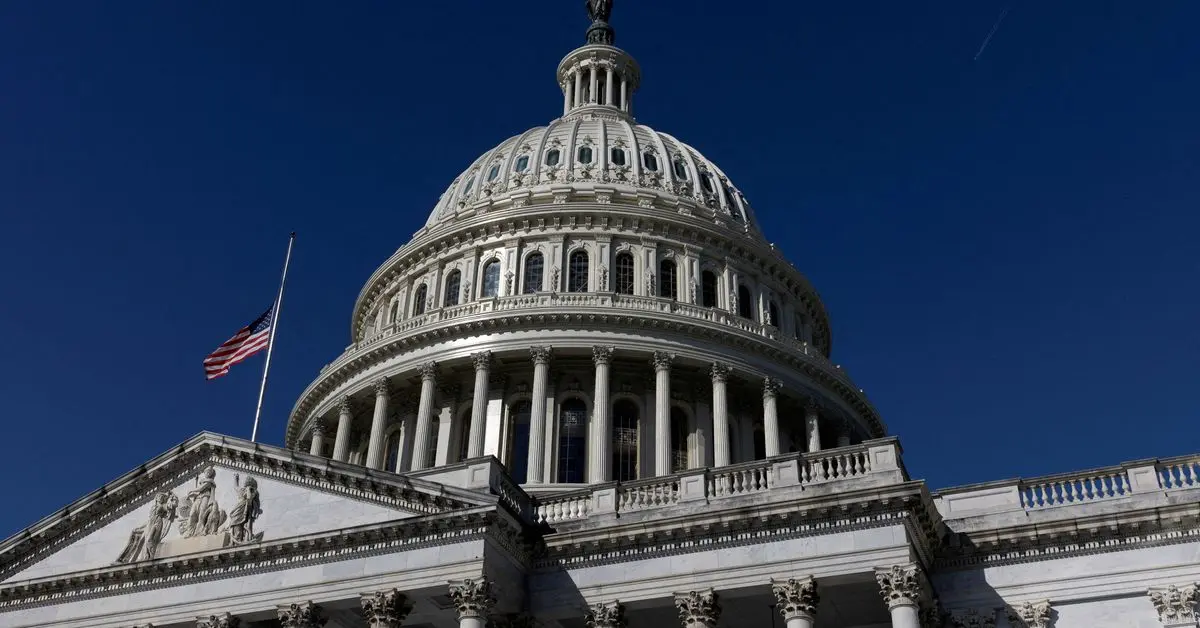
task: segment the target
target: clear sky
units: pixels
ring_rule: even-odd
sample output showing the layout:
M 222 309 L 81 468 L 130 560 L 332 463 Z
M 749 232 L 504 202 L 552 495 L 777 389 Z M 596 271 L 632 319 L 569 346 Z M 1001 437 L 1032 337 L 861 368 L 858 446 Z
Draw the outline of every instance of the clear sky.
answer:
M 820 290 L 833 320 L 834 356 L 865 390 L 904 445 L 907 468 L 936 487 L 1094 467 L 1200 451 L 1198 246 L 1200 183 L 1200 3 L 1183 1 L 771 2 L 617 0 L 613 19 L 619 41 L 644 67 L 638 120 L 684 139 L 722 166 L 753 203 L 766 231 Z M 66 0 L 0 3 L 0 305 L 3 502 L 0 537 L 19 530 L 204 429 L 248 438 L 262 359 L 255 358 L 214 383 L 202 379 L 202 357 L 271 303 L 289 230 L 299 232 L 262 431 L 266 443 L 281 444 L 287 414 L 303 387 L 348 344 L 352 302 L 369 274 L 420 227 L 444 187 L 478 155 L 510 136 L 553 119 L 562 106 L 553 71 L 562 55 L 582 42 L 587 22 L 581 0 L 413 2 Z M 1012 9 L 978 60 L 972 60 L 999 13 Z

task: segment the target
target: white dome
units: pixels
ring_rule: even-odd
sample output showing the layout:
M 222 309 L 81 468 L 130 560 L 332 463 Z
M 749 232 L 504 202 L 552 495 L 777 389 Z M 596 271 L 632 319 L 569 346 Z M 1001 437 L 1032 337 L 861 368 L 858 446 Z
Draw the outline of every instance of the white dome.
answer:
M 515 193 L 553 193 L 557 202 L 596 199 L 597 189 L 612 191 L 611 203 L 625 201 L 645 205 L 667 208 L 683 205 L 708 208 L 716 219 L 727 222 L 734 230 L 759 232 L 750 205 L 719 167 L 692 147 L 671 136 L 621 116 L 596 112 L 578 112 L 510 138 L 481 156 L 449 185 L 426 222 L 426 227 L 436 227 L 464 214 L 475 214 L 477 209 L 510 200 Z

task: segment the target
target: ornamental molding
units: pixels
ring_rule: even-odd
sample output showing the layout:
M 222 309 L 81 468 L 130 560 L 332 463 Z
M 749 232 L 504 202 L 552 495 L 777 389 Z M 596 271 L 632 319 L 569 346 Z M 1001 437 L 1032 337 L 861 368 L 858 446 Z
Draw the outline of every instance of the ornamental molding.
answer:
M 1178 585 L 1173 584 L 1163 587 L 1154 587 L 1148 590 L 1147 594 L 1158 615 L 1161 622 L 1164 626 L 1176 626 L 1195 625 L 1197 617 L 1196 608 L 1200 584 Z
M 327 623 L 328 619 L 321 606 L 310 601 L 299 603 L 293 603 L 289 605 L 278 607 L 277 614 L 281 628 L 319 628 Z
M 1041 600 L 1036 602 L 1026 601 L 1018 607 L 1008 609 L 1008 618 L 1011 628 L 1050 628 L 1053 624 L 1053 617 L 1054 613 L 1049 600 Z
M 590 606 L 584 620 L 586 628 L 626 628 L 625 607 L 617 600 L 610 602 L 602 602 Z
M 411 612 L 413 608 L 413 602 L 404 594 L 397 589 L 393 589 L 362 595 L 360 601 L 364 616 L 370 628 L 398 628 Z
M 907 606 L 918 607 L 926 589 L 923 585 L 923 576 L 919 567 L 913 563 L 905 565 L 896 565 L 876 569 L 875 577 L 882 596 L 889 610 L 901 606 Z
M 193 582 L 237 577 L 246 574 L 289 569 L 490 538 L 511 552 L 513 547 L 514 526 L 503 523 L 505 519 L 492 507 L 482 507 L 469 511 L 434 515 L 340 530 L 323 537 L 310 537 L 302 544 L 290 538 L 241 548 L 233 552 L 215 552 L 172 559 L 118 566 L 66 575 L 58 578 L 0 587 L 0 610 L 10 610 L 75 602 L 171 586 L 185 586 Z
M 459 620 L 473 618 L 486 620 L 497 600 L 495 588 L 491 581 L 485 578 L 479 578 L 451 582 L 449 588 L 449 596 L 452 602 Z
M 802 579 L 791 578 L 781 582 L 771 579 L 771 590 L 777 601 L 777 605 L 785 622 L 799 618 L 814 618 L 820 600 L 815 579 L 810 576 Z

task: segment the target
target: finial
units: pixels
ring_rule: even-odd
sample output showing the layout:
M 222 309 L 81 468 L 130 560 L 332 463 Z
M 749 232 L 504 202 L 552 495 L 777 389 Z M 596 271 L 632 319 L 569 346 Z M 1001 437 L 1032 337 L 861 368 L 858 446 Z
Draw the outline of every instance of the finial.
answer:
M 614 30 L 608 23 L 612 10 L 613 0 L 585 0 L 589 17 L 592 23 L 587 32 L 587 44 L 614 45 L 615 37 Z

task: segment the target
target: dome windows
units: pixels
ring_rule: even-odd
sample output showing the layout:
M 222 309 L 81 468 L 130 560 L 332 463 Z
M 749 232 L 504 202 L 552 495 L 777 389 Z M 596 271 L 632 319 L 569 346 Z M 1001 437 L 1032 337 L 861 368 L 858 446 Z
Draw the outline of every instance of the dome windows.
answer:
M 530 160 L 529 156 L 523 155 L 516 160 L 515 168 L 516 172 L 523 173 L 528 169 Z
M 715 194 L 715 188 L 711 173 L 707 172 L 702 172 L 700 178 L 703 189 L 709 194 Z
M 412 309 L 413 315 L 416 316 L 424 314 L 426 310 L 426 303 L 428 290 L 426 284 L 422 283 L 417 289 L 413 298 Z
M 496 259 L 492 259 L 485 263 L 483 269 L 483 280 L 481 292 L 481 297 L 486 298 L 490 298 L 498 296 L 499 292 L 500 274 L 500 262 Z
M 591 146 L 583 146 L 578 149 L 577 162 L 584 164 L 590 164 L 593 160 L 593 152 Z
M 470 194 L 476 179 L 476 178 L 473 174 L 468 180 L 463 190 L 463 196 Z
M 494 181 L 498 177 L 500 169 L 500 164 L 496 164 L 492 166 L 487 175 L 487 181 L 490 182 Z
M 553 167 L 558 165 L 560 161 L 561 153 L 559 149 L 555 148 L 547 152 L 545 156 L 544 162 L 546 166 Z
M 543 290 L 544 260 L 543 256 L 539 251 L 526 256 L 524 267 L 523 288 L 523 294 L 533 294 Z
M 461 272 L 458 270 L 453 270 L 447 276 L 445 285 L 444 306 L 449 307 L 459 305 L 461 286 Z
M 687 165 L 682 158 L 676 158 L 673 163 L 673 171 L 676 178 L 682 181 L 686 181 L 689 179 Z
M 647 152 L 643 154 L 643 164 L 646 169 L 651 172 L 658 172 L 659 166 L 657 156 L 652 152 Z
M 621 148 L 613 147 L 610 152 L 610 160 L 612 164 L 619 167 L 627 165 L 627 160 L 625 150 Z
M 583 250 L 577 250 L 571 253 L 568 263 L 567 292 L 587 292 L 588 288 L 589 260 L 587 252 Z
M 615 261 L 615 293 L 630 295 L 634 294 L 635 271 L 634 266 L 634 259 L 632 254 L 628 252 L 622 252 L 617 254 Z
M 659 296 L 673 300 L 677 300 L 677 268 L 675 262 L 669 259 L 663 259 L 659 265 Z

